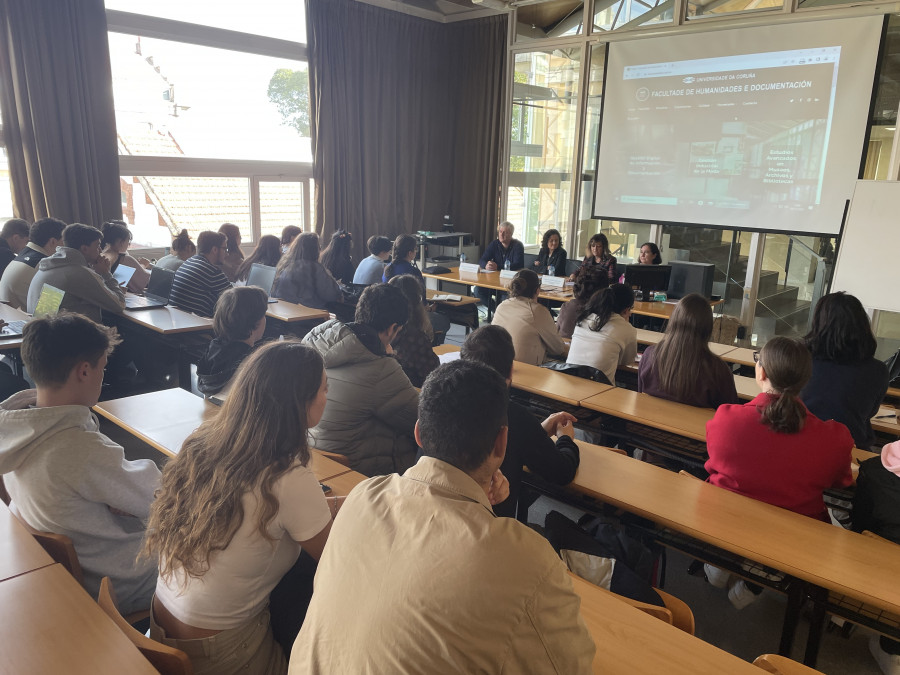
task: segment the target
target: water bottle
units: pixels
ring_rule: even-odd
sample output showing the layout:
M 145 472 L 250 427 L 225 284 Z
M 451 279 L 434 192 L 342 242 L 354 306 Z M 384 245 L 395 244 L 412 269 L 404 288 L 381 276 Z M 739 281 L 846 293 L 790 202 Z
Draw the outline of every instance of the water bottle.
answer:
M 510 263 L 509 259 L 506 259 L 504 262 L 504 270 L 510 270 Z
M 466 263 L 467 261 L 467 256 L 465 252 L 461 252 L 459 256 L 459 259 L 460 263 Z
M 555 276 L 555 267 L 553 264 L 549 264 L 547 268 L 547 275 L 550 276 Z

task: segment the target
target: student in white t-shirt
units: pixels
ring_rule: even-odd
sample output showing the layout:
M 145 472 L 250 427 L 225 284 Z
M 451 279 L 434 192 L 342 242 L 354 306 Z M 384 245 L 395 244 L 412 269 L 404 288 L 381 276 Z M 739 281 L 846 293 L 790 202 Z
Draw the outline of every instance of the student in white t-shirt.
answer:
M 316 351 L 295 341 L 272 342 L 251 353 L 238 370 L 233 389 L 219 413 L 187 438 L 178 456 L 166 465 L 157 498 L 152 508 L 144 552 L 159 558 L 160 575 L 152 608 L 151 638 L 187 652 L 196 674 L 285 673 L 287 668 L 285 653 L 273 636 L 269 607 L 269 594 L 297 562 L 302 549 L 317 561 L 323 549 L 340 499 L 327 499 L 310 468 L 307 430 L 318 422 L 325 407 L 327 386 L 323 361 Z M 302 615 L 305 609 L 298 600 L 296 610 Z
M 617 366 L 633 363 L 637 354 L 636 330 L 628 321 L 634 302 L 634 294 L 629 286 L 622 284 L 614 284 L 593 294 L 579 317 L 573 333 L 567 363 L 591 366 L 603 372 L 614 386 Z

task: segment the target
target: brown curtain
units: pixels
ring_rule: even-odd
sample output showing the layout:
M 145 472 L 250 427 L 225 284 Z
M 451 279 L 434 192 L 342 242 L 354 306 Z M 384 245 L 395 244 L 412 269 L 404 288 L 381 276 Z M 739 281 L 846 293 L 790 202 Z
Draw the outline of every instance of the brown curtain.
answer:
M 439 230 L 444 214 L 450 213 L 458 231 L 475 232 L 483 243 L 496 226 L 506 47 L 506 16 L 447 25 L 411 17 L 351 0 L 309 0 L 307 4 L 311 94 L 316 190 L 316 228 L 325 238 L 341 227 L 353 232 L 355 258 L 365 256 L 365 239 L 374 234 L 394 235 L 419 230 Z
M 0 107 L 12 181 L 15 216 L 31 221 L 47 216 L 99 226 L 105 219 L 122 217 L 112 86 L 104 0 L 0 0 Z

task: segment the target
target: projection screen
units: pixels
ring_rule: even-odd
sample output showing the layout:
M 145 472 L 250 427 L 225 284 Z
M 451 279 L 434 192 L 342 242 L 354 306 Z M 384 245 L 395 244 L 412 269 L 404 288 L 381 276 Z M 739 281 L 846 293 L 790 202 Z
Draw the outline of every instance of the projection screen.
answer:
M 615 42 L 610 44 L 601 124 L 593 218 L 718 226 L 745 229 L 831 234 L 839 233 L 844 209 L 859 173 L 884 17 L 876 16 L 756 27 Z

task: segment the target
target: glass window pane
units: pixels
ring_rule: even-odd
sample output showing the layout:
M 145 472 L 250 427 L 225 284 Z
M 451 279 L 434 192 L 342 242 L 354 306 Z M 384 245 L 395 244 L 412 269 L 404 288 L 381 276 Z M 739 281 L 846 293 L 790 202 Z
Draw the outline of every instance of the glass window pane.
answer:
M 551 38 L 570 37 L 584 34 L 584 3 L 578 0 L 550 0 L 550 1 L 525 5 L 518 8 L 515 15 L 516 19 L 516 42 L 530 41 Z
M 0 222 L 4 222 L 9 219 L 13 218 L 13 211 L 11 187 L 11 183 L 7 156 L 5 148 L 0 147 Z
M 261 229 L 261 235 L 274 235 L 280 237 L 283 228 L 289 225 L 294 225 L 306 230 L 304 212 L 304 183 L 299 181 L 260 181 L 259 186 Z
M 106 8 L 232 30 L 306 43 L 305 0 L 256 0 L 249 2 L 242 0 L 134 0 L 105 0 Z
M 784 0 L 689 0 L 687 8 L 687 18 L 690 19 L 703 16 L 715 16 L 740 12 L 747 13 L 761 10 L 782 9 Z
M 638 26 L 673 22 L 674 0 L 596 0 L 594 6 L 593 33 L 633 28 Z
M 249 180 L 245 178 L 200 177 L 122 176 L 120 181 L 124 217 L 133 235 L 133 248 L 170 246 L 172 237 L 185 228 L 194 240 L 201 231 L 218 229 L 222 223 L 231 222 L 240 228 L 244 244 L 252 242 L 250 206 Z
M 563 50 L 537 51 L 516 55 L 511 126 L 511 148 L 507 218 L 517 226 L 517 237 L 527 245 L 539 244 L 542 233 L 551 227 L 564 231 L 569 219 L 577 117 L 577 102 L 581 51 L 578 47 Z
M 312 162 L 309 132 L 309 95 L 306 63 L 110 32 L 109 39 L 120 154 L 152 155 Z

